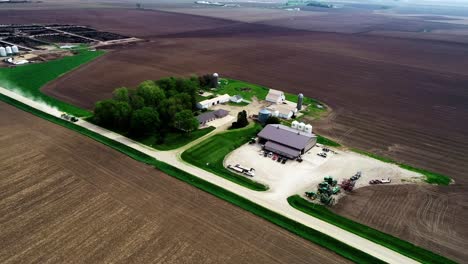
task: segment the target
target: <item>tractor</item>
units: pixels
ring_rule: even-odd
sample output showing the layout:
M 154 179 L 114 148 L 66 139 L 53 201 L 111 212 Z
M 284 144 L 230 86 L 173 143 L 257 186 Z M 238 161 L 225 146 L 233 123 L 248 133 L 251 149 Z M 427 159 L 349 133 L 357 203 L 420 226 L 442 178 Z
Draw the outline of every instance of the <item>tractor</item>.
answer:
M 313 200 L 317 198 L 317 194 L 314 192 L 305 192 L 306 197 L 308 197 L 308 198 Z

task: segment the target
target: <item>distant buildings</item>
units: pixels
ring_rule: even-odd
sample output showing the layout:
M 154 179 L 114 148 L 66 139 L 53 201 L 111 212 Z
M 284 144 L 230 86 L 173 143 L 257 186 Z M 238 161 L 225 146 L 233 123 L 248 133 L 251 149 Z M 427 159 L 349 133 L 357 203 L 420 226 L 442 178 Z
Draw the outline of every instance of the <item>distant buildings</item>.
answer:
M 315 134 L 303 131 L 278 124 L 270 124 L 265 127 L 258 135 L 260 144 L 264 144 L 264 148 L 266 151 L 270 151 L 290 159 L 294 159 L 310 150 L 317 142 L 317 138 Z
M 215 110 L 217 111 L 203 113 L 196 117 L 199 122 L 200 126 L 205 126 L 207 123 L 217 119 L 222 118 L 228 115 L 229 113 L 229 111 L 222 109 Z
M 197 103 L 197 108 L 200 109 L 208 109 L 213 106 L 215 105 L 224 103 L 229 102 L 231 97 L 227 94 L 225 94 L 213 98 L 211 99 L 204 100 L 200 102 Z

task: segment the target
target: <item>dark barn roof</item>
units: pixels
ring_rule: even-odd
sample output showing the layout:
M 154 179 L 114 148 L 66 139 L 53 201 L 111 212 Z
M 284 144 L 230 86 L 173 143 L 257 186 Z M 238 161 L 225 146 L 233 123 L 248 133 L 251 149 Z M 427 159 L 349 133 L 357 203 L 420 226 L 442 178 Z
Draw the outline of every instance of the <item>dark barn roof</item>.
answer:
M 218 110 L 211 112 L 202 113 L 196 117 L 198 119 L 199 123 L 204 123 L 215 119 L 224 117 L 228 115 L 229 113 L 229 111 L 222 109 L 218 109 Z
M 257 135 L 261 138 L 267 139 L 295 149 L 301 150 L 305 148 L 311 139 L 315 137 L 315 135 L 311 133 L 302 132 L 283 125 L 273 124 L 269 124 Z
M 296 149 L 291 148 L 277 143 L 272 141 L 268 141 L 265 145 L 265 149 L 271 151 L 277 152 L 281 154 L 290 158 L 298 157 L 301 153 L 301 151 Z

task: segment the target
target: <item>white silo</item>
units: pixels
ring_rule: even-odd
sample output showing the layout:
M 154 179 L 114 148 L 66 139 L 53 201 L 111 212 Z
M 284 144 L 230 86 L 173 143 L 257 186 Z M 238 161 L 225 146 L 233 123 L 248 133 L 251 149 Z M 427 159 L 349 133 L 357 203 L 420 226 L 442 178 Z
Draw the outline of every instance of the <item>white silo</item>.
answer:
M 219 82 L 219 74 L 217 73 L 213 73 L 212 76 L 212 87 L 217 88 L 218 88 Z
M 12 47 L 8 46 L 7 45 L 6 50 L 7 55 L 11 55 L 13 53 L 11 48 Z
M 291 127 L 291 128 L 296 129 L 297 129 L 299 122 L 295 120 L 295 121 L 292 122 Z
M 301 131 L 303 131 L 305 127 L 305 123 L 301 122 L 300 124 L 299 122 L 297 129 Z
M 6 51 L 7 50 L 3 47 L 0 47 L 0 56 L 3 57 L 7 56 Z
M 18 52 L 19 54 L 19 50 L 18 46 L 15 45 L 11 47 L 13 53 L 17 54 Z
M 299 111 L 302 110 L 303 99 L 304 95 L 301 93 L 299 93 L 298 96 L 297 107 L 295 108 Z
M 308 133 L 312 133 L 312 125 L 309 124 L 305 125 L 304 130 L 304 131 Z

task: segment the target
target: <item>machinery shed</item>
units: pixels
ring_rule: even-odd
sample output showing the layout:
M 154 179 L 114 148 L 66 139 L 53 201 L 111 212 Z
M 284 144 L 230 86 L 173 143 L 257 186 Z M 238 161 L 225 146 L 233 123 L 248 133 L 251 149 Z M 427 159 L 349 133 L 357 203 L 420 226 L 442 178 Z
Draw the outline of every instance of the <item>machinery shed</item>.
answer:
M 279 124 L 270 124 L 265 127 L 258 135 L 260 143 L 265 145 L 264 149 L 292 159 L 296 158 L 302 154 L 306 153 L 309 150 L 316 144 L 317 138 L 315 134 L 304 131 L 302 131 Z

